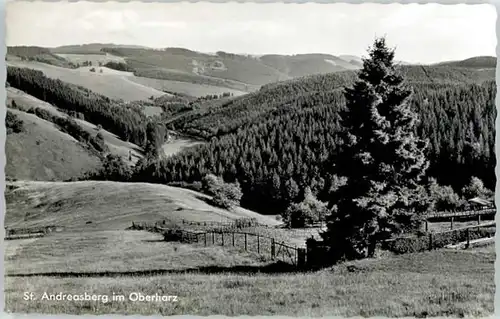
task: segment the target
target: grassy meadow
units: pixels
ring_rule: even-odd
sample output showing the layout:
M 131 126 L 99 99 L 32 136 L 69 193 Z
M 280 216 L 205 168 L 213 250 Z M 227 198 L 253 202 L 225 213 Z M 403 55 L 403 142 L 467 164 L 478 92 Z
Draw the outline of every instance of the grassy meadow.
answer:
M 24 131 L 16 134 L 9 134 L 5 142 L 6 162 L 5 171 L 6 177 L 31 180 L 61 180 L 73 177 L 81 174 L 89 170 L 95 169 L 100 166 L 100 161 L 98 157 L 90 153 L 75 139 L 71 136 L 62 132 L 52 123 L 39 118 L 35 115 L 26 113 L 18 110 L 8 110 L 18 116 L 18 118 L 24 122 Z
M 161 275 L 124 275 L 97 277 L 78 275 L 14 277 L 6 277 L 6 309 L 10 312 L 21 312 L 89 314 L 134 314 L 149 315 L 153 314 L 170 315 L 180 314 L 201 315 L 278 315 L 301 316 L 357 316 L 420 317 L 443 316 L 475 317 L 492 315 L 494 302 L 494 268 L 495 254 L 491 251 L 461 251 L 441 250 L 393 257 L 352 262 L 317 272 L 272 274 L 268 273 L 249 273 L 245 271 L 221 272 L 214 268 L 196 273 L 180 270 Z M 24 301 L 22 295 L 24 291 L 30 291 L 39 296 L 44 292 L 54 293 L 59 292 L 79 294 L 121 294 L 127 296 L 133 292 L 149 295 L 178 295 L 178 302 L 152 302 L 112 301 L 107 303 L 88 301 L 61 302 L 40 300 Z
M 97 93 L 113 99 L 121 99 L 125 101 L 146 100 L 152 96 L 157 98 L 165 93 L 152 88 L 129 79 L 135 76 L 130 72 L 126 72 L 118 71 L 103 67 L 82 67 L 75 69 L 64 68 L 37 62 L 23 61 L 6 61 L 9 66 L 33 69 L 41 71 L 49 78 L 59 79 L 62 81 L 87 88 Z M 90 68 L 95 68 L 97 72 L 91 72 Z M 102 68 L 102 73 L 99 72 Z

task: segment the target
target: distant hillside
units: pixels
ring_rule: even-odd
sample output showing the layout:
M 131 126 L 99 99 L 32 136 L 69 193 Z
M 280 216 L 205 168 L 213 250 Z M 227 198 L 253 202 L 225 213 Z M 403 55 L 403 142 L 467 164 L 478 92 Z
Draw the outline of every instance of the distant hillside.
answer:
M 103 128 L 99 128 L 92 123 L 80 118 L 73 118 L 80 127 L 94 138 L 99 133 L 103 138 L 104 143 L 106 144 L 111 154 L 119 156 L 127 163 L 129 163 L 129 152 L 131 152 L 132 157 L 130 164 L 136 163 L 138 159 L 142 157 L 142 150 L 138 146 L 120 139 L 119 137 Z M 32 109 L 40 109 L 45 111 L 55 117 L 60 118 L 67 118 L 68 114 L 61 111 L 54 106 L 22 91 L 9 86 L 6 90 L 7 92 L 7 105 L 12 105 L 13 101 L 16 105 L 16 108 L 22 111 L 26 112 Z
M 7 47 L 7 60 L 11 59 L 11 57 L 16 57 L 24 61 L 35 61 L 58 66 L 66 68 L 75 68 L 76 66 L 72 63 L 63 58 L 52 53 L 49 49 L 40 47 L 32 46 L 13 46 L 11 47 Z
M 105 44 L 99 43 L 93 43 L 89 44 L 73 45 L 58 46 L 60 47 L 50 48 L 50 51 L 54 53 L 67 54 L 104 54 L 100 49 L 107 48 L 144 48 L 143 46 L 129 45 L 122 45 L 109 43 Z
M 343 100 L 341 89 L 352 84 L 356 76 L 355 70 L 335 73 L 315 75 L 265 85 L 258 91 L 232 100 L 225 103 L 219 103 L 206 105 L 176 118 L 172 123 L 178 129 L 183 130 L 187 133 L 207 138 L 232 132 L 246 124 L 261 122 L 272 114 L 281 114 L 297 108 L 309 108 L 319 104 L 338 102 Z M 495 80 L 495 69 L 481 70 L 435 66 L 431 67 L 423 66 L 401 66 L 400 70 L 406 77 L 408 84 L 415 85 L 418 93 L 418 87 L 446 87 L 450 85 L 481 83 Z
M 87 149 L 71 136 L 62 132 L 52 123 L 41 119 L 34 115 L 17 110 L 8 109 L 8 111 L 13 113 L 23 122 L 24 132 L 7 134 L 5 149 L 6 159 L 5 175 L 8 178 L 27 180 L 65 180 L 82 174 L 87 171 L 95 169 L 100 166 L 100 161 L 98 157 L 90 153 Z
M 466 68 L 496 68 L 497 61 L 497 57 L 487 56 L 478 56 L 480 57 L 475 57 L 463 60 L 457 61 L 452 61 L 439 63 L 436 65 L 443 66 L 459 67 Z
M 224 84 L 235 89 L 241 89 L 241 84 L 249 85 L 248 89 L 252 90 L 252 86 L 258 86 L 274 82 L 312 74 L 334 72 L 359 68 L 359 64 L 356 60 L 353 63 L 332 55 L 322 54 L 280 55 L 265 55 L 258 57 L 228 53 L 220 51 L 214 54 L 207 54 L 180 48 L 153 49 L 119 48 L 103 48 L 102 51 L 125 58 L 128 64 L 135 69 L 136 75 L 171 80 L 180 78 L 180 74 L 193 75 L 205 78 L 205 82 L 210 82 L 209 78 L 222 79 L 230 82 Z

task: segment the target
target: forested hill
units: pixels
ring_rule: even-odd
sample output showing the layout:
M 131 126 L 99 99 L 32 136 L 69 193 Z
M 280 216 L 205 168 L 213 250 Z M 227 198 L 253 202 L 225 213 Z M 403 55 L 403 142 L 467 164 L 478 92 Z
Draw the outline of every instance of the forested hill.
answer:
M 141 166 L 136 175 L 137 180 L 156 182 L 197 181 L 208 172 L 221 175 L 228 181 L 239 180 L 243 191 L 242 205 L 260 212 L 279 213 L 291 202 L 297 199 L 306 187 L 311 187 L 320 199 L 327 199 L 337 181 L 330 172 L 335 160 L 335 152 L 340 145 L 336 135 L 340 129 L 338 112 L 344 107 L 343 86 L 352 82 L 354 76 L 348 72 L 317 76 L 266 86 L 257 92 L 221 105 L 214 105 L 210 108 L 197 110 L 174 122 L 175 127 L 207 137 L 214 137 L 209 144 L 167 160 L 150 162 Z M 417 133 L 430 141 L 428 156 L 431 162 L 429 174 L 437 178 L 441 185 L 451 185 L 458 191 L 473 176 L 480 177 L 491 190 L 495 185 L 494 126 L 496 111 L 494 101 L 496 90 L 494 79 L 494 70 L 477 70 L 434 67 L 405 67 L 408 82 L 413 88 L 414 92 L 411 102 L 420 115 Z
M 487 56 L 480 56 L 478 57 L 474 57 L 459 61 L 452 61 L 439 63 L 438 65 L 443 66 L 463 67 L 466 68 L 495 68 L 497 63 L 497 57 Z
M 192 135 L 208 138 L 215 136 L 220 136 L 234 131 L 245 124 L 258 123 L 272 114 L 280 114 L 294 108 L 304 109 L 317 106 L 343 103 L 343 88 L 352 84 L 356 76 L 356 71 L 347 71 L 328 74 L 316 75 L 265 85 L 257 92 L 236 98 L 231 101 L 199 108 L 175 119 L 172 123 L 176 129 Z M 408 84 L 412 86 L 416 92 L 431 90 L 443 90 L 460 85 L 475 83 L 479 84 L 488 81 L 495 81 L 495 69 L 480 70 L 463 68 L 416 66 L 401 66 L 400 70 L 405 75 Z

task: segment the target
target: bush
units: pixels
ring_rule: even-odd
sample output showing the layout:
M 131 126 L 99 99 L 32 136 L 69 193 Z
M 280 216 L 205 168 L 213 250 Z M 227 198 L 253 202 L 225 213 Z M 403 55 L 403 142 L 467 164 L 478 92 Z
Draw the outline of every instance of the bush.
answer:
M 126 182 L 131 180 L 132 174 L 132 170 L 123 160 L 120 156 L 109 154 L 105 158 L 101 169 L 95 172 L 91 172 L 84 175 L 81 179 L 88 180 L 100 180 L 115 181 Z
M 5 122 L 6 122 L 6 126 L 7 134 L 18 133 L 23 132 L 24 130 L 24 122 L 17 117 L 17 115 L 8 110 L 7 110 Z
M 425 235 L 420 237 L 419 236 L 398 238 L 382 242 L 381 249 L 388 250 L 394 253 L 399 254 L 411 253 L 420 252 L 424 251 L 429 250 L 429 236 Z
M 219 187 L 215 190 L 215 194 L 212 199 L 212 203 L 217 206 L 228 209 L 239 205 L 241 200 L 242 194 L 241 188 L 238 183 L 231 183 L 233 184 L 224 183 Z
M 256 218 L 240 218 L 235 220 L 235 227 L 237 228 L 241 228 L 254 227 L 258 226 L 258 223 Z
M 432 210 L 441 211 L 446 211 L 450 210 L 452 211 L 458 209 L 466 204 L 464 200 L 462 200 L 458 194 L 456 194 L 451 186 L 444 186 L 438 185 L 435 179 L 430 179 L 429 191 L 432 202 L 431 207 Z
M 299 203 L 292 203 L 288 208 L 282 215 L 283 220 L 287 226 L 294 228 L 300 228 L 324 220 L 327 212 L 327 204 L 320 201 L 312 194 L 310 188 L 306 188 L 305 193 L 304 200 Z
M 201 185 L 202 187 L 202 191 L 207 194 L 213 196 L 211 202 L 216 206 L 223 208 L 230 208 L 239 205 L 241 200 L 242 194 L 241 188 L 238 182 L 234 183 L 225 183 L 222 178 L 216 176 L 212 174 L 206 174 L 202 179 Z

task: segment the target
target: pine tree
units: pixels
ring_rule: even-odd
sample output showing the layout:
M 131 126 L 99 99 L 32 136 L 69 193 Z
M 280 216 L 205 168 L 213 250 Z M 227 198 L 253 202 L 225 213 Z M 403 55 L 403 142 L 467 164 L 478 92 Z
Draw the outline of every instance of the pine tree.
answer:
M 387 47 L 384 38 L 375 40 L 374 45 L 369 51 L 369 57 L 363 60 L 363 66 L 353 87 L 345 89 L 346 108 L 341 114 L 343 130 L 343 145 L 334 161 L 337 174 L 346 178 L 348 182 L 337 191 L 329 206 L 336 206 L 336 212 L 329 217 L 327 231 L 321 235 L 330 247 L 332 262 L 342 259 L 354 259 L 368 257 L 374 254 L 376 242 L 404 229 L 409 221 L 408 215 L 417 212 L 416 204 L 424 193 L 421 182 L 428 165 L 424 152 L 427 142 L 415 137 L 416 114 L 407 102 L 412 91 L 405 87 L 403 79 L 398 73 L 393 63 L 394 51 Z

